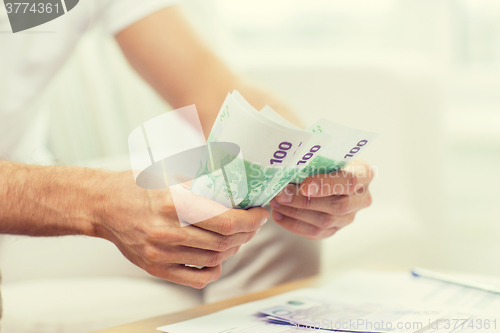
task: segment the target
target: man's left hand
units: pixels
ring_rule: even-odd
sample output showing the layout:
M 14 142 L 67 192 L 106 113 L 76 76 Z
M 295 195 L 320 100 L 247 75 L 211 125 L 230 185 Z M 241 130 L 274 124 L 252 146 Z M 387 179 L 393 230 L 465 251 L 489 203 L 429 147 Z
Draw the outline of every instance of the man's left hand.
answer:
M 316 175 L 306 178 L 300 185 L 289 185 L 280 192 L 271 202 L 273 209 L 272 216 L 277 223 L 288 230 L 314 240 L 323 239 L 331 236 L 343 227 L 351 223 L 358 211 L 371 205 L 372 199 L 368 187 L 373 177 L 373 169 L 364 160 L 356 159 L 343 170 L 333 173 Z

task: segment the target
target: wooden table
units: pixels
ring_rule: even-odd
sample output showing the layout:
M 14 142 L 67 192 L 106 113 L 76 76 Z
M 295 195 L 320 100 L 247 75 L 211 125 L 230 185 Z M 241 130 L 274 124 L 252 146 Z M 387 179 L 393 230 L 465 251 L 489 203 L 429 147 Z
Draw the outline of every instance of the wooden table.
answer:
M 93 332 L 96 333 L 159 333 L 156 329 L 158 327 L 175 323 L 191 319 L 219 311 L 230 307 L 249 302 L 262 299 L 289 291 L 302 288 L 319 286 L 325 278 L 313 277 L 280 285 L 261 292 L 253 293 L 230 299 L 214 303 L 201 305 L 190 309 L 175 313 L 160 316 L 106 329 Z

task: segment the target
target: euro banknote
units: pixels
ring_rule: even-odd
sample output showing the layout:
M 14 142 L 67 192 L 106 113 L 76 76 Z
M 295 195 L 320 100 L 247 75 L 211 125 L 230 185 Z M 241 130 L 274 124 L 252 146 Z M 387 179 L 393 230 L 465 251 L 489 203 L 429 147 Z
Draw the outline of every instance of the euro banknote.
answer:
M 375 139 L 378 134 L 351 128 L 334 123 L 322 118 L 304 130 L 291 123 L 267 105 L 259 112 L 237 91 L 228 94 L 218 114 L 207 141 L 207 154 L 200 162 L 199 170 L 190 188 L 192 192 L 218 202 L 229 208 L 238 208 L 245 209 L 265 205 L 289 183 L 300 184 L 305 178 L 318 174 L 335 172 L 341 170 L 354 158 L 358 156 Z M 224 147 L 239 147 L 239 151 L 235 151 Z M 230 143 L 235 145 L 226 145 L 222 143 Z

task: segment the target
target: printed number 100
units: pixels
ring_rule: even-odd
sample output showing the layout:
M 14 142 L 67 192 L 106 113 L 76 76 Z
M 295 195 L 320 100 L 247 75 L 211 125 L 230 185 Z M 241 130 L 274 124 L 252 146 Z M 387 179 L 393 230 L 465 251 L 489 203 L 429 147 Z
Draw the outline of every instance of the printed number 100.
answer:
M 297 165 L 308 163 L 306 162 L 313 157 L 314 153 L 315 153 L 321 149 L 321 147 L 320 145 L 316 145 L 312 147 L 309 152 L 304 155 L 301 160 L 297 162 Z
M 362 147 L 368 143 L 368 141 L 366 140 L 362 140 L 358 142 L 357 146 L 353 147 L 350 151 L 350 154 L 346 154 L 344 158 L 353 157 L 361 148 Z
M 278 163 L 282 163 L 284 158 L 287 156 L 287 152 L 292 146 L 292 144 L 288 142 L 281 142 L 278 147 L 279 149 L 273 155 L 274 159 L 272 159 L 270 160 L 270 164 Z

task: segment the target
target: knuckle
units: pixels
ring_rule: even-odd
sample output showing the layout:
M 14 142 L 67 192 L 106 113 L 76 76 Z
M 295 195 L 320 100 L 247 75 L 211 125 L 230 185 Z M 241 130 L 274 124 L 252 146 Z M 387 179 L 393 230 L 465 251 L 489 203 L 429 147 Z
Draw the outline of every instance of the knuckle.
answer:
M 153 246 L 146 246 L 144 250 L 144 260 L 150 265 L 152 265 L 157 262 L 161 259 L 161 253 Z
M 253 239 L 253 237 L 257 234 L 258 230 L 256 231 L 247 233 L 247 235 L 244 240 L 241 245 L 246 243 Z
M 239 250 L 241 246 L 240 244 L 239 246 L 237 246 L 231 249 L 231 256 L 235 255 Z
M 305 209 L 310 209 L 312 205 L 312 198 L 303 196 L 301 202 L 301 207 L 303 207 Z
M 167 229 L 161 226 L 156 226 L 149 228 L 147 231 L 147 236 L 150 241 L 160 241 L 165 239 L 169 237 L 170 236 L 167 231 Z
M 319 237 L 322 234 L 323 230 L 317 227 L 313 226 L 312 226 L 309 231 L 308 233 L 310 237 L 313 237 L 315 239 Z
M 184 244 L 189 243 L 191 237 L 188 228 L 192 227 L 188 225 L 188 227 L 180 229 L 181 230 L 176 230 L 176 232 L 169 233 L 164 239 L 164 241 L 169 243 L 172 244 Z
M 301 226 L 302 222 L 301 222 L 297 220 L 293 219 L 289 222 L 288 226 L 289 230 L 295 233 L 299 233 L 298 234 L 302 233 Z
M 367 190 L 367 188 L 366 186 L 362 184 L 357 184 L 359 185 L 355 186 L 354 190 L 354 194 L 359 195 L 364 195 Z
M 294 207 L 288 207 L 286 214 L 287 215 L 290 217 L 297 218 L 299 217 L 299 209 Z
M 232 247 L 232 241 L 230 237 L 219 237 L 215 250 L 218 251 L 225 251 Z
M 337 200 L 335 209 L 334 209 L 336 214 L 340 215 L 344 215 L 348 213 L 350 208 L 350 197 L 344 197 L 338 200 Z
M 154 265 L 150 265 L 152 266 L 147 266 L 145 269 L 147 273 L 151 275 L 159 278 L 163 278 L 164 276 L 164 271 L 160 266 Z
M 161 214 L 166 215 L 176 214 L 175 206 L 174 205 L 171 197 L 169 196 L 165 196 L 162 190 L 157 193 L 156 199 L 157 198 L 155 206 L 157 207 L 157 211 Z
M 151 240 L 155 240 L 162 239 L 163 237 L 163 233 L 161 229 L 161 228 L 156 227 L 152 227 L 147 231 L 148 237 Z
M 321 216 L 320 221 L 321 226 L 323 229 L 327 229 L 332 227 L 335 221 L 335 220 L 334 216 L 325 213 Z
M 222 271 L 223 270 L 217 270 L 214 275 L 212 279 L 212 281 L 215 281 L 219 279 L 221 275 Z
M 227 216 L 220 219 L 220 227 L 219 229 L 221 234 L 226 235 L 230 235 L 234 233 L 235 227 L 235 223 L 233 218 L 229 216 Z
M 262 218 L 256 218 L 252 220 L 252 226 L 250 230 L 254 231 L 258 230 L 261 226 L 261 224 Z
M 197 282 L 193 282 L 192 284 L 191 282 L 191 287 L 197 289 L 202 289 L 209 283 Z
M 203 275 L 202 274 L 199 278 L 191 282 L 191 287 L 195 288 L 196 289 L 202 289 L 207 286 L 210 281 Z
M 349 188 L 348 189 L 350 193 L 355 192 L 359 185 L 363 185 L 360 183 L 357 175 L 353 173 L 350 173 L 348 179 L 348 184 L 350 184 Z
M 206 261 L 204 266 L 211 267 L 215 267 L 221 263 L 222 261 L 222 255 L 220 252 L 216 252 L 211 254 L 206 258 Z
M 322 232 L 322 230 L 320 228 L 314 227 L 312 228 L 311 229 L 310 234 L 315 237 L 319 236 Z
M 221 270 L 218 270 L 210 274 L 200 274 L 192 281 L 191 282 L 190 286 L 196 289 L 202 289 L 208 285 L 210 283 L 219 279 L 221 274 Z

